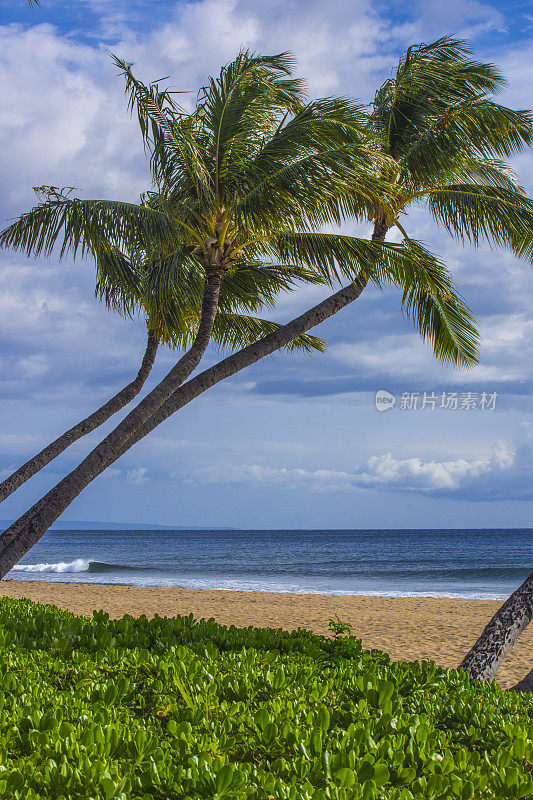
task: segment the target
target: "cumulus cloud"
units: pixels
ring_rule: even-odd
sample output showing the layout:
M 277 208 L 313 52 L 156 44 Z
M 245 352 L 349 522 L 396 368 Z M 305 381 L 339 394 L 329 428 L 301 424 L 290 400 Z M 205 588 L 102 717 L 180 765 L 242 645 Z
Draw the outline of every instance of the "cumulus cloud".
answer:
M 511 499 L 523 499 L 533 496 L 533 438 L 520 443 L 510 443 L 498 442 L 493 445 L 489 454 L 472 459 L 426 460 L 420 457 L 400 458 L 393 456 L 390 452 L 369 458 L 365 464 L 351 472 L 328 469 L 290 468 L 254 464 L 224 465 L 212 465 L 196 469 L 193 476 L 194 481 L 210 483 L 242 483 L 254 486 L 275 486 L 287 489 L 305 488 L 316 491 L 330 492 L 360 489 L 376 489 L 388 491 L 410 491 L 436 496 L 459 497 L 472 500 Z
M 501 442 L 496 444 L 488 457 L 472 460 L 462 459 L 443 461 L 424 461 L 420 458 L 396 459 L 390 453 L 370 458 L 365 468 L 360 471 L 356 479 L 360 485 L 402 488 L 414 490 L 457 490 L 466 484 L 481 480 L 486 474 L 510 469 L 515 463 L 515 451 Z

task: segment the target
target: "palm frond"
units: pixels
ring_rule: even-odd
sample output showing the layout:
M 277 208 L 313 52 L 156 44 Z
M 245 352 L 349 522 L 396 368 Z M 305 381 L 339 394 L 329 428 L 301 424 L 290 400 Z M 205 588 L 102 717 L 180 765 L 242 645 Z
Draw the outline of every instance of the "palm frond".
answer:
M 139 269 L 137 264 L 128 258 L 116 248 L 103 248 L 94 254 L 97 276 L 97 280 L 95 288 L 95 297 L 104 302 L 107 308 L 127 318 L 131 318 L 143 307 L 144 285 L 144 273 Z
M 341 148 L 351 148 L 355 150 L 358 145 L 365 145 L 366 118 L 358 104 L 344 98 L 327 98 L 313 101 L 303 106 L 289 119 L 284 119 L 273 134 L 263 142 L 261 147 L 238 175 L 240 195 L 239 202 L 244 203 L 251 191 L 256 191 L 290 166 L 302 162 L 308 163 L 310 157 L 337 151 Z
M 269 249 L 273 256 L 289 264 L 303 264 L 317 273 L 330 284 L 348 279 L 352 281 L 362 276 L 370 277 L 373 273 L 377 262 L 395 257 L 395 246 L 353 237 L 326 233 L 299 232 L 280 234 L 276 239 L 265 244 L 265 250 Z
M 407 181 L 417 185 L 429 184 L 436 179 L 458 175 L 464 162 L 478 158 L 490 159 L 510 156 L 533 143 L 533 122 L 530 112 L 512 110 L 485 98 L 478 98 L 462 102 L 452 107 L 434 121 L 428 120 L 425 128 L 419 131 L 417 139 L 399 159 Z
M 308 155 L 282 168 L 256 185 L 236 206 L 236 218 L 243 227 L 250 227 L 258 233 L 265 233 L 276 227 L 281 228 L 290 226 L 295 229 L 316 228 L 323 225 L 340 224 L 347 218 L 358 219 L 368 217 L 376 206 L 387 205 L 389 201 L 387 197 L 388 185 L 382 181 L 374 165 L 384 163 L 353 145 L 348 145 L 337 149 Z
M 225 312 L 218 310 L 214 325 L 212 336 L 212 344 L 218 349 L 231 350 L 240 349 L 254 343 L 261 338 L 278 329 L 280 325 L 275 322 L 244 314 Z M 326 348 L 326 342 L 318 337 L 308 334 L 302 334 L 286 345 L 282 349 L 288 352 L 304 352 L 309 354 L 313 352 L 323 352 Z M 198 315 L 191 315 L 185 322 L 181 330 L 175 332 L 171 345 L 177 349 L 187 350 L 194 338 L 198 321 Z
M 447 267 L 419 243 L 411 240 L 396 248 L 395 257 L 377 263 L 372 276 L 373 282 L 381 286 L 384 282 L 396 284 L 402 291 L 402 310 L 413 322 L 422 339 L 431 343 L 435 357 L 444 363 L 461 367 L 471 367 L 478 363 L 479 335 L 474 317 L 465 301 L 455 289 L 452 277 Z
M 228 176 L 242 160 L 246 160 L 260 145 L 261 141 L 271 136 L 278 123 L 280 113 L 295 112 L 303 97 L 303 85 L 300 80 L 292 78 L 293 59 L 286 53 L 270 56 L 261 56 L 242 50 L 233 61 L 222 68 L 217 78 L 211 78 L 207 86 L 200 90 L 198 97 L 200 115 L 205 127 L 209 132 L 208 158 L 214 172 L 215 195 L 221 198 L 225 197 Z
M 397 159 L 410 148 L 427 125 L 428 120 L 439 116 L 456 103 L 499 91 L 505 84 L 505 80 L 497 69 L 492 65 L 470 59 L 471 52 L 463 41 L 448 37 L 444 37 L 429 45 L 423 44 L 410 47 L 399 63 L 395 76 L 384 83 L 375 95 L 372 117 L 374 124 L 380 129 L 384 151 Z
M 465 366 L 476 363 L 478 335 L 474 325 L 474 320 L 465 303 L 455 290 L 449 272 L 443 264 L 419 244 L 412 241 L 399 244 L 375 242 L 331 234 L 289 234 L 281 236 L 278 245 L 281 254 L 288 260 L 307 264 L 323 274 L 329 281 L 347 279 L 366 278 L 380 285 L 385 282 L 394 283 L 403 290 L 402 310 L 412 318 L 422 338 L 431 342 L 435 356 L 444 362 Z
M 441 188 L 429 193 L 427 202 L 430 211 L 436 220 L 455 238 L 461 241 L 467 241 L 476 246 L 482 241 L 509 248 L 519 256 L 527 255 L 527 242 L 533 228 L 533 201 L 528 198 L 523 191 L 514 191 L 506 188 L 489 185 L 456 184 Z
M 147 85 L 134 76 L 132 70 L 133 64 L 113 55 L 112 57 L 125 79 L 125 91 L 130 112 L 136 111 L 139 124 L 145 147 L 150 153 L 152 170 L 155 184 L 164 186 L 181 184 L 187 187 L 190 200 L 195 199 L 201 202 L 213 202 L 214 196 L 211 174 L 205 161 L 206 140 L 202 140 L 200 120 L 197 114 L 187 114 L 172 96 L 178 93 L 160 88 L 159 83 L 155 81 Z
M 255 312 L 265 308 L 274 309 L 275 305 L 280 293 L 293 290 L 302 284 L 320 285 L 325 283 L 324 279 L 318 273 L 298 264 L 285 264 L 267 263 L 247 257 L 245 261 L 239 264 L 237 269 L 229 271 L 224 277 L 221 291 L 220 308 L 224 310 L 230 310 L 245 309 L 251 312 Z
M 205 275 L 197 260 L 185 250 L 175 252 L 165 259 L 145 259 L 134 265 L 137 274 L 141 274 L 141 292 L 133 297 L 122 297 L 125 292 L 111 281 L 101 280 L 99 294 L 109 305 L 124 314 L 130 314 L 133 308 L 142 309 L 152 328 L 163 342 L 172 342 L 183 328 L 184 320 L 198 319 L 200 315 Z M 220 314 L 253 314 L 265 308 L 273 309 L 280 292 L 293 290 L 296 285 L 303 283 L 319 284 L 325 282 L 318 274 L 300 265 L 289 265 L 266 263 L 248 259 L 236 269 L 229 271 L 224 275 L 219 301 Z
M 148 246 L 155 252 L 166 252 L 184 243 L 184 232 L 176 222 L 167 215 L 145 206 L 111 200 L 84 200 L 54 193 L 54 187 L 40 187 L 39 192 L 43 193 L 47 199 L 23 215 L 0 233 L 0 247 L 8 247 L 25 252 L 29 256 L 50 256 L 57 245 L 60 259 L 68 253 L 74 256 L 93 254 L 104 248 L 115 248 L 127 252 L 144 251 Z
M 465 183 L 484 186 L 488 185 L 514 192 L 520 193 L 524 191 L 518 182 L 517 176 L 513 169 L 503 160 L 473 157 L 464 154 L 449 171 L 452 175 L 451 179 L 447 176 L 444 180 L 428 181 L 426 187 L 429 191 L 443 188 L 453 182 Z

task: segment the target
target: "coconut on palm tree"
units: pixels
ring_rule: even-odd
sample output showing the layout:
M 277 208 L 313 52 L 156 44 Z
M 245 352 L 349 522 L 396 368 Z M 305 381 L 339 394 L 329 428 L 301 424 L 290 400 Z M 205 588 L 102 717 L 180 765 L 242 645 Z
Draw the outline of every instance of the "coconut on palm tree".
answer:
M 233 220 L 255 223 L 254 252 L 317 271 L 331 281 L 346 277 L 351 283 L 296 319 L 220 362 L 168 394 L 153 411 L 136 417 L 126 436 L 120 436 L 120 426 L 79 466 L 0 537 L 0 574 L 4 575 L 91 480 L 163 420 L 211 386 L 273 352 L 354 301 L 369 280 L 380 285 L 389 281 L 403 288 L 403 310 L 410 314 L 423 337 L 431 341 L 436 356 L 446 362 L 462 365 L 476 363 L 477 336 L 470 312 L 455 290 L 448 270 L 441 262 L 407 234 L 401 218 L 412 204 L 426 203 L 434 217 L 453 237 L 476 244 L 483 240 L 508 247 L 518 255 L 530 255 L 533 206 L 502 159 L 532 141 L 532 127 L 529 113 L 513 111 L 495 103 L 490 95 L 504 84 L 495 67 L 474 61 L 463 43 L 448 38 L 429 45 L 409 49 L 394 77 L 380 88 L 366 126 L 366 147 L 350 148 L 350 170 L 356 153 L 359 166 L 387 185 L 385 192 L 371 191 L 368 178 L 354 177 L 350 196 L 340 184 L 326 202 L 312 207 L 303 195 L 306 165 L 322 168 L 326 152 L 329 165 L 334 157 L 336 176 L 348 177 L 343 165 L 349 148 L 341 146 L 308 154 L 303 146 L 295 147 L 286 130 L 301 124 L 303 111 L 299 110 L 275 132 L 271 143 L 253 157 L 254 177 L 241 172 L 250 184 L 243 195 L 235 194 Z M 167 143 L 158 93 L 134 80 L 128 65 L 124 65 L 142 122 L 154 132 L 153 141 Z M 347 215 L 369 217 L 374 223 L 373 242 L 364 242 L 353 237 L 292 229 L 296 221 L 319 224 L 340 220 Z M 221 214 L 211 218 L 211 235 L 196 252 L 220 251 L 224 234 L 232 226 Z M 395 224 L 405 237 L 401 245 L 385 244 L 386 231 Z M 259 222 L 262 214 L 280 223 L 274 231 Z M 168 163 L 161 159 L 161 180 L 165 178 Z

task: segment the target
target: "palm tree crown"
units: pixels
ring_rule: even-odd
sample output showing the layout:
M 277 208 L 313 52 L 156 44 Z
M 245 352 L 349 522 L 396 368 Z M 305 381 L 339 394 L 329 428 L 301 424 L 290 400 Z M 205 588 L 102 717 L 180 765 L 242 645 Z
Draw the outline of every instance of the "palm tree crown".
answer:
M 287 56 L 259 57 L 243 52 L 200 92 L 194 113 L 187 113 L 177 105 L 172 94 L 154 83 L 146 86 L 132 76 L 131 65 L 115 59 L 124 74 L 131 110 L 136 109 L 145 145 L 149 149 L 154 185 L 139 204 L 101 200 L 82 200 L 72 196 L 72 190 L 46 186 L 35 189 L 42 202 L 0 233 L 0 244 L 36 255 L 51 255 L 57 244 L 59 256 L 92 254 L 97 268 L 97 294 L 111 307 L 127 315 L 142 309 L 155 336 L 168 344 L 186 347 L 199 321 L 204 274 L 218 270 L 224 277 L 220 298 L 220 315 L 213 331 L 213 339 L 223 345 L 244 346 L 274 326 L 254 316 L 264 306 L 272 308 L 277 294 L 301 281 L 324 282 L 326 275 L 301 265 L 277 262 L 260 242 L 275 239 L 278 230 L 291 231 L 324 219 L 341 218 L 340 196 L 353 205 L 349 189 L 356 178 L 362 186 L 360 195 L 375 193 L 377 183 L 355 156 L 363 147 L 363 115 L 351 101 L 329 99 L 304 105 L 301 83 L 291 77 L 291 59 Z M 320 340 L 307 335 L 292 345 L 323 348 Z
M 388 204 L 375 207 L 374 219 L 383 219 L 387 227 L 397 226 L 407 242 L 420 251 L 422 245 L 410 240 L 405 228 L 408 209 L 415 204 L 425 204 L 436 222 L 456 240 L 478 246 L 482 241 L 506 247 L 519 256 L 532 256 L 533 204 L 503 159 L 533 143 L 532 113 L 512 110 L 496 103 L 491 96 L 505 86 L 505 80 L 494 66 L 473 60 L 465 42 L 446 37 L 431 44 L 410 47 L 399 62 L 395 75 L 384 83 L 376 93 L 369 122 L 375 149 L 388 159 L 381 176 L 389 182 Z M 404 293 L 404 308 L 417 314 L 416 323 L 424 336 L 435 337 L 435 326 L 448 321 L 435 341 L 438 355 L 446 360 L 454 345 L 451 339 L 462 329 L 465 348 L 461 361 L 468 363 L 475 360 L 477 349 L 476 334 L 470 327 L 465 306 L 452 301 L 444 285 L 435 288 L 441 304 L 441 317 L 437 320 L 431 307 L 424 308 L 419 285 Z

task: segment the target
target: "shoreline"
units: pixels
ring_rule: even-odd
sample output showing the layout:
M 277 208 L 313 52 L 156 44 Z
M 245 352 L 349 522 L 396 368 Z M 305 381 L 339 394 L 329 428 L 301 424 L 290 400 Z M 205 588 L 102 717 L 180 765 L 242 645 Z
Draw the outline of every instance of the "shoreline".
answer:
M 484 596 L 479 596 L 444 593 L 416 592 L 406 593 L 383 590 L 354 591 L 334 590 L 328 592 L 306 589 L 298 590 L 294 589 L 266 588 L 255 588 L 208 586 L 192 586 L 145 584 L 135 584 L 128 582 L 79 581 L 73 580 L 39 580 L 18 577 L 1 579 L 0 585 L 10 582 L 23 584 L 27 583 L 53 585 L 114 587 L 119 588 L 217 592 L 221 591 L 264 594 L 273 594 L 305 596 L 391 598 L 404 599 L 419 599 L 483 601 L 503 603 L 515 589 L 511 586 L 506 594 L 484 593 Z
M 291 630 L 302 627 L 319 634 L 328 634 L 328 619 L 336 615 L 353 626 L 353 634 L 362 640 L 364 649 L 383 649 L 394 660 L 432 660 L 445 668 L 455 668 L 473 644 L 501 603 L 497 600 L 452 598 L 314 594 L 278 592 L 239 591 L 224 589 L 182 589 L 110 584 L 4 580 L 0 584 L 0 596 L 23 598 L 69 610 L 74 613 L 90 617 L 93 610 L 104 610 L 114 619 L 128 614 L 135 616 L 171 616 L 192 614 L 196 619 L 211 618 L 224 625 L 270 627 Z M 533 624 L 526 629 L 498 671 L 496 681 L 508 689 L 530 671 L 533 648 Z

